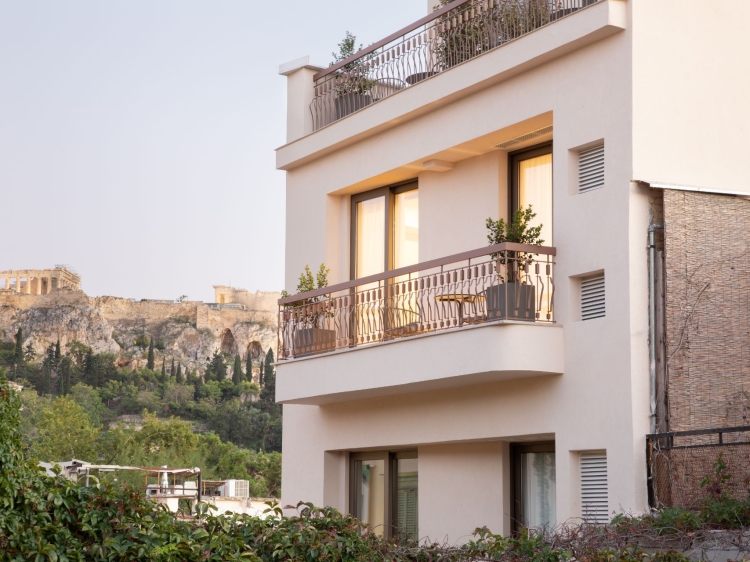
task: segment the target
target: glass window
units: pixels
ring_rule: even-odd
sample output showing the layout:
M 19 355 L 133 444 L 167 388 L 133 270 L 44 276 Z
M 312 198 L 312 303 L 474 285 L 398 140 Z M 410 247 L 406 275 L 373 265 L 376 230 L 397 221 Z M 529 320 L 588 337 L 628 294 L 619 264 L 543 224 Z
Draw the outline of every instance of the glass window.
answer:
M 385 264 L 385 244 L 386 196 L 381 196 L 356 203 L 356 279 L 383 272 Z
M 353 477 L 354 482 L 353 515 L 365 523 L 379 536 L 383 536 L 385 528 L 386 473 L 385 475 L 386 463 L 385 459 L 355 460 Z
M 419 259 L 419 221 L 418 190 L 412 190 L 396 193 L 394 199 L 394 223 L 393 227 L 394 233 L 394 252 L 393 267 L 396 269 L 418 263 Z
M 511 213 L 519 209 L 526 209 L 530 204 L 537 215 L 530 226 L 542 225 L 541 237 L 544 241 L 544 245 L 553 246 L 553 170 L 552 145 L 548 144 L 511 154 L 510 159 L 511 181 L 511 202 L 510 209 Z
M 513 460 L 513 518 L 515 530 L 519 531 L 521 527 L 528 528 L 550 527 L 556 525 L 556 483 L 555 446 L 553 442 L 543 443 L 518 444 L 511 447 Z
M 350 513 L 368 525 L 376 535 L 389 537 L 402 533 L 416 539 L 419 531 L 418 520 L 418 461 L 416 451 L 391 453 L 383 452 L 351 453 L 350 492 Z
M 418 458 L 396 458 L 396 465 L 397 478 L 396 509 L 397 514 L 396 521 L 396 526 L 399 532 L 414 539 L 418 539 Z

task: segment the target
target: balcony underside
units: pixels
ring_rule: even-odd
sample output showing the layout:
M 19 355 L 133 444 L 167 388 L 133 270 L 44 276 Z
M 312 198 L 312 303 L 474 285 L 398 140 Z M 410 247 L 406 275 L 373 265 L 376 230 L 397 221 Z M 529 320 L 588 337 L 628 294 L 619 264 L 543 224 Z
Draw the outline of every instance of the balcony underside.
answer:
M 467 327 L 283 362 L 277 363 L 276 402 L 286 404 L 322 405 L 340 402 L 378 398 L 401 394 L 439 390 L 504 381 L 563 374 L 563 331 L 561 326 L 531 322 L 498 322 L 472 327 Z

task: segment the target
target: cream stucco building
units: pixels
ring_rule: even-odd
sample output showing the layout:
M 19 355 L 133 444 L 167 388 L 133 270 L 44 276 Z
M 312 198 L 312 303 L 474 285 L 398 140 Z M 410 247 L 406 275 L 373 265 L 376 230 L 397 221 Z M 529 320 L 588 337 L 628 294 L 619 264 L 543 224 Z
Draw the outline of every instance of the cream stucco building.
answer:
M 517 525 L 554 525 L 576 517 L 603 521 L 614 511 L 641 512 L 649 507 L 646 435 L 665 428 L 663 350 L 656 324 L 655 267 L 663 248 L 663 188 L 750 194 L 750 160 L 743 154 L 750 122 L 750 39 L 744 28 L 750 6 L 742 1 L 672 0 L 459 0 L 400 31 L 336 66 L 322 69 L 302 59 L 281 66 L 288 88 L 287 144 L 277 150 L 277 168 L 287 171 L 286 289 L 292 292 L 305 265 L 330 267 L 329 288 L 281 300 L 277 400 L 284 405 L 282 505 L 308 501 L 353 513 L 384 534 L 403 533 L 460 543 L 480 525 L 507 534 Z M 537 215 L 531 224 L 542 225 L 543 247 L 501 245 L 488 249 L 486 219 L 506 219 L 531 203 Z

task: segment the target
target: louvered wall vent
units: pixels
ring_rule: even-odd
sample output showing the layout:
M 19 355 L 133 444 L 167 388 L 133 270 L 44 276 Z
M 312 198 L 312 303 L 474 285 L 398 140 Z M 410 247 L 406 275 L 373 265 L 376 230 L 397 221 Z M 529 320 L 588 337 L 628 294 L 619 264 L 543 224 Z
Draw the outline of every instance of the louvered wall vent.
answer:
M 495 148 L 506 150 L 521 143 L 549 134 L 553 132 L 553 125 L 548 126 L 515 138 L 509 140 L 495 146 Z
M 605 316 L 605 280 L 604 273 L 601 273 L 581 280 L 581 319 L 585 320 L 597 318 Z
M 599 145 L 579 152 L 579 193 L 584 193 L 604 187 L 604 144 Z
M 581 503 L 582 518 L 587 523 L 605 524 L 609 522 L 607 463 L 606 452 L 598 452 L 594 453 L 580 453 L 580 471 Z

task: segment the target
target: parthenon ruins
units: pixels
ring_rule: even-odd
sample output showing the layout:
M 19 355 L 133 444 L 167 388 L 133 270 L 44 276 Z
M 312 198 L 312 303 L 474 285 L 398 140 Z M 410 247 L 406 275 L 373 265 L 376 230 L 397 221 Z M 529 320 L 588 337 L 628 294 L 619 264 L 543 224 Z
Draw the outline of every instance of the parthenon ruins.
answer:
M 37 295 L 48 294 L 55 290 L 66 288 L 73 290 L 80 290 L 81 277 L 63 266 L 57 266 L 53 269 L 35 270 L 12 270 L 0 271 L 0 290 L 11 291 L 18 293 L 33 294 Z

